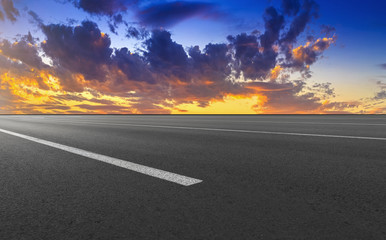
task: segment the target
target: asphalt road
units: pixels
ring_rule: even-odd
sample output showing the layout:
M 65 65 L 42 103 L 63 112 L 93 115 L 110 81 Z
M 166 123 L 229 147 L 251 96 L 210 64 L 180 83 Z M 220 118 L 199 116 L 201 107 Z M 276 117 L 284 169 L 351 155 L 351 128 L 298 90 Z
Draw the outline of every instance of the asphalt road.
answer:
M 0 239 L 224 239 L 386 239 L 386 115 L 304 116 L 97 116 L 0 116 L 0 129 L 71 147 L 201 180 L 195 184 L 186 186 L 102 162 L 6 133 L 0 131 Z

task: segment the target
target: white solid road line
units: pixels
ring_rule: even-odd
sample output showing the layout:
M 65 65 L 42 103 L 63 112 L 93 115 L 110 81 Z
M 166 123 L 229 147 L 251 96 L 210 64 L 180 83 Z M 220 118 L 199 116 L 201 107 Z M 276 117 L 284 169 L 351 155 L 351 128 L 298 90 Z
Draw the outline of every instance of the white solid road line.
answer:
M 168 181 L 179 184 L 185 186 L 190 186 L 202 182 L 202 180 L 197 179 L 173 173 L 157 169 L 115 158 L 99 154 L 76 148 L 56 143 L 25 135 L 6 130 L 0 128 L 0 132 L 1 132 L 18 137 L 38 143 L 65 151 L 82 156 L 103 162 L 110 164 L 140 173 L 150 176 Z
M 263 134 L 280 135 L 303 136 L 315 137 L 336 138 L 354 139 L 371 140 L 375 140 L 386 141 L 386 138 L 378 137 L 355 136 L 339 135 L 327 135 L 323 134 L 303 133 L 281 132 L 273 132 L 267 131 L 251 130 L 229 129 L 208 128 L 194 127 L 178 126 L 156 125 L 141 124 L 121 123 L 112 123 L 92 122 L 86 121 L 78 122 L 70 121 L 72 122 L 64 121 L 59 122 L 64 123 L 71 125 L 78 124 L 83 124 L 106 125 L 129 126 L 143 127 L 156 128 L 177 129 L 194 130 L 208 131 L 231 132 L 248 133 Z

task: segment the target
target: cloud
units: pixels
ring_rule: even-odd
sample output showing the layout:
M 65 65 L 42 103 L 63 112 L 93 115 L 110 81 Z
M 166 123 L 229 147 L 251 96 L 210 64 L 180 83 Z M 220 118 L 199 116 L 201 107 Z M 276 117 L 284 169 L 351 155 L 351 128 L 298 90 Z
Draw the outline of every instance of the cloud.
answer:
M 74 101 L 81 102 L 88 100 L 88 99 L 78 94 L 74 95 L 75 94 L 64 94 L 62 95 L 56 95 L 55 98 L 57 100 Z
M 38 15 L 38 14 L 33 11 L 28 11 L 28 15 L 32 18 L 30 21 L 31 23 L 41 27 L 44 25 L 43 22 L 43 21 Z
M 133 26 L 129 26 L 127 29 L 126 37 L 129 38 L 134 38 L 138 40 L 143 40 L 149 37 L 150 33 L 145 28 L 141 27 L 137 28 Z
M 151 71 L 148 66 L 144 60 L 144 58 L 139 55 L 135 53 L 130 52 L 127 48 L 116 49 L 114 55 L 112 58 L 112 66 L 121 71 L 128 80 L 135 81 L 141 81 L 149 83 L 153 85 L 156 81 Z
M 127 25 L 127 21 L 124 21 L 122 13 L 126 13 L 128 9 L 135 10 L 138 8 L 139 0 L 66 0 L 69 2 L 73 3 L 77 8 L 81 9 L 90 14 L 100 16 L 105 16 L 109 17 L 108 23 L 111 33 L 118 34 L 116 30 L 121 23 Z
M 386 100 L 386 83 L 385 83 L 381 81 L 377 81 L 376 83 L 377 87 L 381 90 L 378 92 L 377 92 L 373 98 L 373 100 Z
M 258 79 L 265 78 L 268 74 L 275 66 L 277 63 L 277 59 L 278 53 L 273 49 L 273 45 L 278 41 L 280 32 L 283 27 L 284 21 L 284 17 L 278 13 L 274 7 L 270 7 L 265 10 L 264 18 L 265 26 L 265 32 L 259 37 L 253 34 L 249 35 L 245 33 L 240 34 L 234 37 L 232 36 L 228 36 L 228 41 L 230 41 L 231 45 L 234 49 L 235 59 L 235 68 L 238 77 L 242 71 L 245 78 L 252 79 Z
M 320 100 L 313 92 L 302 93 L 302 91 L 305 87 L 306 83 L 300 80 L 296 80 L 298 81 L 283 83 L 253 83 L 248 86 L 254 88 L 259 92 L 263 93 L 263 96 L 265 96 L 265 101 L 252 107 L 258 112 L 261 112 L 274 114 L 297 113 L 302 113 L 310 111 L 317 111 L 321 106 Z
M 145 57 L 149 63 L 153 71 L 157 71 L 157 73 L 165 75 L 166 77 L 170 77 L 174 76 L 182 80 L 188 80 L 186 74 L 186 69 L 188 61 L 188 57 L 182 45 L 181 45 L 171 40 L 171 35 L 168 31 L 160 30 L 154 30 L 150 39 L 146 40 L 144 44 L 147 51 L 143 53 Z
M 281 40 L 283 42 L 287 44 L 291 44 L 294 43 L 297 38 L 304 30 L 306 26 L 310 21 L 312 17 L 312 16 L 316 17 L 318 13 L 318 7 L 317 3 L 312 0 L 304 0 L 300 11 L 298 15 L 296 15 L 290 25 L 290 27 L 288 31 L 285 35 Z
M 110 57 L 113 51 L 110 47 L 111 41 L 107 34 L 101 32 L 95 23 L 89 21 L 85 21 L 79 26 L 73 27 L 57 24 L 43 25 L 42 30 L 47 39 L 42 44 L 42 48 L 47 56 L 51 58 L 55 67 L 64 68 L 72 72 L 82 74 L 86 80 L 90 80 L 95 79 L 101 81 L 105 81 L 106 77 L 106 72 L 104 68 L 104 65 L 109 63 Z
M 382 64 L 379 64 L 379 66 L 381 69 L 385 69 L 386 71 L 386 63 Z
M 312 87 L 314 90 L 321 94 L 322 98 L 326 99 L 330 97 L 335 97 L 335 89 L 330 86 L 333 84 L 326 82 L 328 83 L 315 83 Z
M 373 98 L 376 100 L 386 100 L 386 90 L 381 90 L 381 91 L 375 94 L 377 95 Z
M 76 27 L 64 24 L 45 24 L 34 12 L 28 12 L 45 35 L 45 40 L 40 43 L 29 34 L 24 36 L 16 43 L 3 40 L 0 46 L 0 66 L 1 94 L 14 97 L 9 100 L 0 111 L 17 112 L 62 112 L 75 113 L 81 112 L 110 113 L 169 113 L 183 104 L 193 104 L 203 108 L 231 97 L 238 98 L 252 98 L 257 96 L 259 100 L 253 108 L 256 112 L 277 113 L 313 113 L 328 111 L 328 107 L 337 110 L 338 103 L 330 106 L 322 103 L 334 96 L 334 90 L 329 83 L 307 84 L 306 78 L 310 73 L 310 68 L 335 41 L 335 38 L 314 38 L 303 45 L 294 46 L 304 30 L 303 23 L 308 24 L 310 19 L 294 20 L 305 13 L 312 17 L 316 8 L 312 1 L 286 1 L 283 5 L 283 9 L 267 8 L 264 14 L 264 28 L 262 32 L 246 33 L 228 36 L 225 43 L 209 43 L 202 50 L 197 45 L 185 48 L 173 39 L 172 33 L 163 29 L 146 30 L 142 27 L 128 26 L 128 35 L 141 41 L 142 48 L 134 52 L 125 47 L 116 49 L 111 47 L 111 40 L 108 34 L 102 33 L 96 23 L 89 21 L 84 21 Z M 110 16 L 117 22 L 125 21 L 118 15 L 136 2 L 115 0 L 98 5 L 94 5 L 97 1 L 76 1 L 77 6 L 93 14 Z M 211 4 L 184 2 L 173 2 L 163 6 L 177 7 L 189 17 L 200 16 L 213 8 Z M 165 16 L 165 21 L 169 24 L 173 24 L 185 18 L 177 16 Z M 164 8 L 160 8 L 154 13 L 155 19 L 164 18 Z M 303 74 L 303 78 L 294 80 L 289 77 L 296 72 Z M 50 65 L 43 64 L 40 55 L 53 61 Z M 287 29 L 287 18 L 293 19 Z M 287 37 L 289 31 L 293 31 L 292 37 Z M 29 111 L 28 106 L 35 107 Z M 348 108 L 339 107 L 342 111 Z
M 264 50 L 268 51 L 279 38 L 280 31 L 281 31 L 284 25 L 284 17 L 278 13 L 276 9 L 274 7 L 270 7 L 266 9 L 264 14 L 265 30 L 264 34 L 260 36 L 260 39 L 261 45 L 264 49 Z
M 27 42 L 28 40 L 33 41 L 33 39 L 31 35 L 30 34 L 26 36 L 27 40 L 22 40 L 18 42 L 11 43 L 7 40 L 3 40 L 0 44 L 0 50 L 2 51 L 3 55 L 8 57 L 12 59 L 16 59 L 34 68 L 40 69 L 46 66 L 42 61 L 43 60 L 39 57 L 38 50 L 37 46 L 33 45 L 29 42 Z
M 293 17 L 292 21 L 287 32 L 281 37 L 280 41 L 280 45 L 281 49 L 285 54 L 287 60 L 292 59 L 292 50 L 293 46 L 298 38 L 304 31 L 307 25 L 312 19 L 312 17 L 316 18 L 318 15 L 318 7 L 317 3 L 312 0 L 303 0 L 302 2 L 289 0 L 283 0 L 283 4 L 284 12 L 288 15 Z M 309 36 L 310 40 L 314 36 Z
M 173 2 L 168 2 L 157 4 L 150 5 L 137 12 L 136 16 L 140 20 L 141 24 L 152 27 L 157 28 L 162 27 L 166 28 L 174 25 L 186 19 L 194 17 L 199 17 L 207 19 L 210 18 L 216 18 L 220 17 L 221 13 L 215 8 L 217 7 L 215 4 L 203 2 L 196 2 L 177 1 Z
M 127 11 L 128 7 L 137 4 L 138 0 L 73 0 L 69 0 L 74 3 L 75 6 L 89 13 L 99 15 L 107 15 L 112 16 L 117 13 Z
M 259 44 L 261 44 L 258 39 L 255 35 L 248 35 L 245 33 L 234 36 L 228 36 L 228 40 L 230 41 L 231 45 L 234 49 L 235 63 L 235 68 L 238 77 L 243 72 L 243 76 L 248 79 L 258 79 L 265 78 L 272 68 L 276 65 L 276 61 L 277 53 L 272 50 L 272 45 L 267 50 Z
M 114 34 L 118 34 L 116 30 L 117 29 L 119 24 L 126 23 L 123 21 L 123 17 L 122 14 L 117 14 L 111 17 L 111 22 L 110 20 L 109 25 L 110 31 L 114 33 Z
M 282 65 L 288 67 L 301 72 L 308 78 L 311 77 L 310 72 L 310 66 L 317 61 L 319 57 L 323 54 L 323 52 L 329 48 L 331 44 L 335 43 L 336 37 L 330 38 L 320 38 L 313 42 L 308 42 L 304 45 L 302 45 L 296 48 L 291 50 L 290 58 Z
M 17 20 L 16 18 L 21 15 L 20 14 L 19 11 L 15 8 L 12 0 L 1 0 L 1 5 L 5 13 L 5 15 L 11 22 L 15 22 Z M 3 20 L 4 20 L 4 17 L 2 12 L 0 10 L 0 19 Z
M 321 33 L 326 35 L 327 36 L 328 36 L 336 32 L 336 28 L 332 26 L 328 25 L 321 25 Z
M 232 60 L 227 44 L 215 44 L 209 43 L 204 49 L 202 53 L 197 46 L 189 50 L 189 54 L 191 57 L 192 69 L 192 75 L 201 77 L 199 79 L 205 79 L 216 82 L 222 82 L 227 80 L 227 77 L 231 75 L 232 68 L 229 64 Z
M 121 113 L 132 113 L 131 110 L 126 107 L 122 106 L 112 105 L 106 104 L 108 105 L 93 105 L 85 104 L 76 105 L 76 106 L 82 109 L 89 110 L 91 110 L 91 112 L 100 111 L 104 111 Z
M 223 16 L 225 14 L 218 10 L 217 5 L 212 3 L 191 1 L 181 1 L 163 2 L 159 3 L 154 0 L 151 4 L 150 1 L 132 0 L 112 0 L 108 1 L 104 0 L 66 0 L 72 3 L 78 8 L 93 15 L 106 16 L 110 17 L 109 24 L 110 30 L 114 33 L 116 33 L 116 28 L 122 23 L 128 24 L 123 18 L 123 13 L 132 12 L 136 17 L 141 25 L 152 28 L 166 27 L 170 27 L 182 21 L 193 17 L 197 17 L 207 19 L 216 19 Z
M 342 114 L 349 113 L 354 109 L 359 107 L 362 104 L 359 102 L 354 101 L 352 102 L 328 102 L 328 101 L 324 103 L 321 108 L 323 110 L 327 113 L 344 113 Z
M 38 39 L 39 38 L 34 38 L 30 32 L 28 32 L 28 34 L 23 37 L 23 40 L 31 44 L 35 44 L 35 43 Z

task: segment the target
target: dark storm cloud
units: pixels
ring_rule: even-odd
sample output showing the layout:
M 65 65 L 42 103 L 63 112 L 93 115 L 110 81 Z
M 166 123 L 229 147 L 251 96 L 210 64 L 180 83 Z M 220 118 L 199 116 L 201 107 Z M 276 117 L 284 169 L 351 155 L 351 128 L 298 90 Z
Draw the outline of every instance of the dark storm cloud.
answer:
M 101 33 L 96 24 L 88 21 L 84 21 L 81 26 L 73 27 L 57 24 L 47 25 L 43 25 L 42 29 L 46 36 L 47 40 L 42 43 L 42 47 L 46 55 L 52 59 L 55 67 L 66 73 L 66 70 L 75 73 L 83 74 L 86 80 L 93 80 L 105 81 L 108 75 L 116 77 L 116 81 L 121 82 L 125 80 L 155 83 L 154 75 L 166 77 L 174 77 L 180 79 L 187 79 L 188 75 L 186 72 L 187 62 L 187 55 L 182 46 L 171 40 L 171 36 L 170 32 L 157 30 L 152 32 L 151 37 L 145 41 L 146 50 L 144 56 L 131 52 L 126 48 L 113 50 L 110 46 L 110 40 L 108 36 Z M 122 80 L 122 74 L 118 74 L 117 69 L 124 75 Z
M 221 15 L 216 9 L 216 5 L 210 3 L 202 2 L 194 2 L 176 1 L 174 2 L 167 2 L 159 4 L 155 4 L 148 6 L 137 13 L 137 17 L 141 22 L 143 24 L 152 27 L 169 27 L 174 25 L 182 21 L 182 20 L 197 16 L 205 18 L 217 18 Z
M 260 36 L 260 39 L 261 45 L 264 49 L 265 50 L 269 51 L 269 50 L 275 42 L 279 39 L 279 35 L 284 23 L 284 17 L 278 13 L 276 9 L 274 7 L 270 7 L 266 9 L 264 14 L 265 30 L 264 34 Z
M 109 23 L 109 28 L 110 32 L 114 33 L 114 34 L 118 35 L 118 33 L 116 29 L 117 27 L 115 24 L 111 23 Z
M 84 10 L 84 11 L 93 15 L 104 16 L 108 16 L 109 18 L 108 24 L 111 32 L 117 34 L 117 29 L 119 25 L 123 23 L 127 25 L 123 18 L 122 13 L 127 12 L 128 9 L 131 8 L 131 10 L 137 11 L 139 2 L 139 0 L 67 0 L 72 3 L 78 8 Z
M 40 27 L 44 26 L 43 25 L 43 21 L 38 15 L 38 14 L 33 11 L 28 11 L 28 15 L 33 19 L 30 19 L 30 23 L 34 24 Z
M 28 34 L 23 37 L 24 40 L 31 44 L 35 44 L 36 40 L 38 40 L 38 38 L 34 38 L 30 32 L 28 32 Z
M 256 35 L 247 35 L 246 33 L 242 33 L 234 37 L 235 36 L 228 36 L 228 39 L 232 45 L 235 50 L 235 55 L 236 59 L 240 60 L 240 64 L 244 66 L 245 65 L 250 65 L 255 57 L 256 55 L 260 54 L 259 49 L 260 45 L 258 41 L 258 39 Z
M 192 64 L 190 68 L 192 72 L 192 76 L 200 78 L 209 79 L 215 82 L 221 82 L 225 81 L 227 77 L 231 74 L 231 67 L 229 64 L 232 60 L 228 50 L 229 50 L 226 44 L 207 44 L 202 53 L 198 47 L 198 46 L 194 47 L 189 50 L 189 54 L 191 58 L 190 64 Z
M 103 15 L 107 15 L 112 16 L 117 13 L 127 11 L 127 8 L 132 5 L 137 4 L 138 0 L 69 0 L 74 3 L 75 6 L 87 12 L 92 14 Z
M 216 19 L 225 15 L 225 14 L 217 9 L 217 5 L 210 3 L 204 2 L 182 1 L 164 2 L 136 0 L 66 0 L 73 4 L 78 8 L 93 15 L 106 16 L 110 17 L 109 24 L 110 31 L 117 34 L 116 30 L 119 24 L 124 23 L 128 25 L 126 21 L 123 18 L 122 14 L 129 11 L 133 12 L 141 25 L 153 28 L 166 27 L 172 26 L 186 19 L 194 17 L 198 17 L 207 19 L 212 18 Z
M 290 25 L 289 30 L 285 34 L 280 40 L 281 44 L 281 48 L 285 55 L 287 60 L 291 59 L 293 53 L 291 52 L 293 44 L 296 43 L 297 38 L 303 33 L 307 25 L 312 19 L 312 17 L 318 17 L 318 7 L 317 3 L 312 0 L 303 0 L 300 10 L 294 17 Z
M 153 84 L 155 83 L 155 80 L 143 57 L 135 53 L 130 52 L 127 48 L 116 49 L 114 55 L 112 58 L 112 62 L 114 66 L 124 73 L 127 79 L 134 81 L 142 81 Z
M 108 64 L 113 50 L 110 46 L 111 42 L 109 37 L 101 32 L 95 23 L 88 21 L 84 21 L 81 25 L 74 28 L 72 27 L 59 24 L 43 25 L 42 30 L 46 36 L 46 40 L 42 45 L 45 54 L 51 58 L 55 66 L 65 68 L 73 72 L 83 74 L 87 80 L 94 79 L 101 81 L 105 81 L 106 72 L 103 67 L 104 64 Z
M 123 21 L 123 17 L 122 14 L 117 14 L 113 16 L 112 16 L 110 21 L 109 24 L 110 31 L 114 33 L 114 34 L 118 34 L 116 30 L 120 24 L 124 23 L 126 24 L 124 20 Z
M 8 57 L 12 59 L 16 59 L 34 68 L 40 69 L 46 66 L 42 61 L 40 57 L 39 56 L 37 47 L 28 42 L 24 40 L 22 40 L 18 42 L 12 44 L 7 40 L 3 40 L 0 44 L 0 51 L 1 49 L 3 55 Z
M 277 64 L 276 59 L 278 55 L 272 47 L 278 41 L 280 32 L 283 27 L 284 21 L 284 17 L 278 13 L 276 9 L 272 7 L 266 9 L 264 16 L 265 32 L 258 38 L 255 34 L 249 35 L 245 33 L 235 36 L 228 36 L 228 39 L 235 51 L 235 61 L 236 59 L 235 67 L 238 74 L 243 73 L 246 78 L 253 79 L 265 78 L 272 68 Z
M 312 17 L 317 17 L 318 7 L 317 3 L 312 0 L 304 0 L 302 4 L 301 9 L 298 15 L 296 15 L 290 25 L 290 27 L 288 31 L 285 35 L 281 40 L 283 42 L 287 44 L 291 44 L 295 42 L 298 36 L 304 31 L 307 24 L 311 21 Z
M 114 15 L 113 18 L 114 23 L 119 24 L 119 23 L 123 23 L 123 18 L 122 14 L 116 14 L 118 15 Z
M 174 76 L 179 78 L 182 80 L 187 80 L 186 70 L 188 61 L 188 57 L 182 45 L 179 44 L 172 40 L 170 32 L 163 30 L 154 30 L 151 37 L 144 43 L 147 51 L 144 52 L 144 55 L 150 64 L 152 70 L 165 75 L 169 77 Z
M 129 26 L 127 29 L 126 37 L 130 39 L 130 38 L 134 38 L 138 40 L 143 40 L 150 36 L 150 32 L 146 30 L 146 29 L 142 27 L 138 27 L 138 28 L 133 26 Z
M 11 22 L 15 22 L 16 21 L 16 17 L 20 16 L 20 15 L 19 11 L 15 8 L 12 0 L 1 0 L 1 5 L 5 13 L 5 15 Z M 5 19 L 1 11 L 0 18 L 1 19 Z
M 255 35 L 248 35 L 244 33 L 234 37 L 229 35 L 228 39 L 234 49 L 235 55 L 235 62 L 234 66 L 238 77 L 242 73 L 245 78 L 250 79 L 256 79 L 265 78 L 272 68 L 276 65 L 276 61 L 277 53 L 274 52 L 271 47 L 267 49 L 261 50 L 259 41 Z

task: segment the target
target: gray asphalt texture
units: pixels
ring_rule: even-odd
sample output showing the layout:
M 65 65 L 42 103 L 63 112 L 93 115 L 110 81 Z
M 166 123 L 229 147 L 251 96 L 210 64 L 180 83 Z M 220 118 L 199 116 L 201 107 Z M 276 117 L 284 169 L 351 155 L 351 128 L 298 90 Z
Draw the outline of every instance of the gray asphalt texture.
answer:
M 127 125 L 127 124 L 246 130 L 386 138 L 386 115 L 309 115 L 293 116 L 289 115 L 235 116 L 100 116 L 0 116 L 0 128 L 105 155 L 200 179 L 202 183 L 187 187 L 134 172 L 6 134 L 0 132 L 0 239 L 204 239 L 386 239 L 386 141 L 376 140 L 264 134 L 254 133 L 213 131 Z

